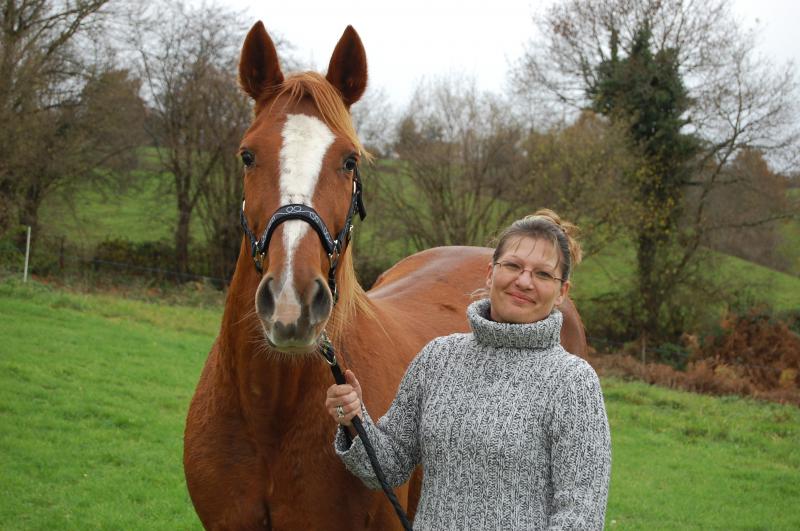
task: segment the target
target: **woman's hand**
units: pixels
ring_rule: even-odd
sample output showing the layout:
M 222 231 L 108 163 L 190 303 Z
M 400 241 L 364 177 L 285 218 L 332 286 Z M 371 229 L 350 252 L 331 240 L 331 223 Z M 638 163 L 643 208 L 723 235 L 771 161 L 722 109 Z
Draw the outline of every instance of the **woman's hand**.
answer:
M 346 370 L 345 373 L 346 384 L 340 385 L 333 385 L 328 388 L 326 397 L 325 406 L 329 413 L 336 422 L 345 426 L 351 426 L 351 422 L 353 417 L 357 416 L 361 419 L 361 414 L 362 393 L 360 385 L 354 374 L 351 370 Z

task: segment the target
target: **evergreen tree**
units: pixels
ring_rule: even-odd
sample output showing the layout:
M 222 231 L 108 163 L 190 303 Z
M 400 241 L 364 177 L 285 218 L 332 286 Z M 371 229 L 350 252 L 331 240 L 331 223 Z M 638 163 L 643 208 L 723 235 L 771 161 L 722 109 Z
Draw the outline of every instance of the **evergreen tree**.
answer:
M 646 23 L 636 31 L 628 57 L 620 58 L 617 31 L 611 31 L 609 59 L 598 64 L 594 83 L 586 89 L 594 110 L 625 126 L 633 149 L 640 154 L 642 162 L 629 177 L 639 212 L 631 227 L 637 248 L 638 284 L 637 288 L 638 324 L 645 337 L 665 341 L 681 331 L 670 325 L 681 325 L 670 318 L 676 276 L 683 274 L 682 265 L 678 262 L 680 254 L 674 251 L 680 237 L 681 228 L 679 224 L 684 203 L 683 192 L 691 174 L 689 164 L 698 151 L 699 143 L 695 136 L 681 131 L 688 122 L 686 115 L 690 101 L 678 68 L 676 50 L 666 48 L 652 54 L 650 42 L 653 35 Z

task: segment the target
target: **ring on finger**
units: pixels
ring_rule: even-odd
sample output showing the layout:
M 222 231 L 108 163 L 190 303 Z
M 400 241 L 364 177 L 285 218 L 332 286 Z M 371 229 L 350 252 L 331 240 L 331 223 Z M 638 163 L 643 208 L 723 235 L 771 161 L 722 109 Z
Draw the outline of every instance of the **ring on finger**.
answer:
M 336 409 L 337 414 L 338 418 L 343 418 L 345 415 L 344 409 L 343 409 L 342 405 L 337 405 L 335 409 Z

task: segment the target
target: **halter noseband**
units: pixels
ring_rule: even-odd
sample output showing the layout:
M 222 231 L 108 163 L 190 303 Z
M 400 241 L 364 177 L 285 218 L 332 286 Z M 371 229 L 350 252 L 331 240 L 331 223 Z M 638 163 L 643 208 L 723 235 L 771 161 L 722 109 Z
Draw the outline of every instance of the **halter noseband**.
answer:
M 335 303 L 337 299 L 337 288 L 335 278 L 335 274 L 339 259 L 349 242 L 351 234 L 353 217 L 357 210 L 361 220 L 365 219 L 366 213 L 362 196 L 362 188 L 358 166 L 354 168 L 353 191 L 344 227 L 334 240 L 327 227 L 318 214 L 312 207 L 304 204 L 287 204 L 278 208 L 268 222 L 262 234 L 261 238 L 257 240 L 248 225 L 244 211 L 245 201 L 243 200 L 240 216 L 241 223 L 244 233 L 250 239 L 252 256 L 257 271 L 263 274 L 263 261 L 267 251 L 272 234 L 279 224 L 292 219 L 302 220 L 310 224 L 319 236 L 322 244 L 328 255 L 330 265 L 328 277 L 328 284 Z

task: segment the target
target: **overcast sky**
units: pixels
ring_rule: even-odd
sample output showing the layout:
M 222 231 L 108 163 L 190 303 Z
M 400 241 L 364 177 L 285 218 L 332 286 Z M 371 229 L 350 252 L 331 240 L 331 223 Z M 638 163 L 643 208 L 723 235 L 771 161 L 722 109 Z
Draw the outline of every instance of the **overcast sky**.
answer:
M 281 0 L 218 0 L 241 11 L 253 22 L 262 19 L 268 31 L 278 33 L 295 46 L 295 57 L 324 71 L 336 43 L 347 25 L 352 24 L 361 37 L 366 49 L 370 71 L 370 86 L 382 88 L 395 108 L 404 106 L 420 80 L 443 74 L 464 74 L 475 77 L 479 88 L 500 92 L 505 85 L 509 68 L 522 54 L 526 43 L 534 30 L 532 15 L 544 10 L 551 0 L 493 0 L 489 9 L 489 0 L 407 0 L 391 2 L 376 0 Z M 800 21 L 800 0 L 733 0 L 734 13 L 744 26 L 760 28 L 759 50 L 777 62 L 800 59 L 800 39 L 797 28 Z

